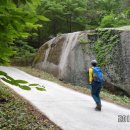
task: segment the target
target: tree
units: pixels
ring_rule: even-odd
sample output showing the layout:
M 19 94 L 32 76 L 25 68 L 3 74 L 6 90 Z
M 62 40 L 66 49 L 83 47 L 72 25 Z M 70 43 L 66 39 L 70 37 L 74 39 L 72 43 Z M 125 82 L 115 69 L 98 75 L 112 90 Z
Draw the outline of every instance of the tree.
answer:
M 114 26 L 116 22 L 116 18 L 115 20 L 114 15 L 108 15 L 104 16 L 104 17 L 101 21 L 100 27 L 104 28 L 107 27 L 114 27 Z
M 29 36 L 29 33 L 26 32 L 27 29 L 30 29 L 34 28 L 35 29 L 41 26 L 41 25 L 35 23 L 40 19 L 41 20 L 48 20 L 48 19 L 42 16 L 37 15 L 35 11 L 35 10 L 38 5 L 40 0 L 35 0 L 35 2 L 32 0 L 20 0 L 22 1 L 16 0 L 1 0 L 0 3 L 0 64 L 5 64 L 9 62 L 9 57 L 16 52 L 12 51 L 11 45 L 12 45 L 14 40 L 18 38 L 25 38 Z
M 12 45 L 15 40 L 15 39 L 22 38 L 27 38 L 29 35 L 26 30 L 33 29 L 31 28 L 35 29 L 39 27 L 41 27 L 41 25 L 37 24 L 38 20 L 48 20 L 47 18 L 43 16 L 37 15 L 35 10 L 38 5 L 40 0 L 1 0 L 0 3 L 0 64 L 6 64 L 9 62 L 9 58 L 12 54 L 16 53 L 12 50 Z M 30 84 L 26 81 L 22 80 L 16 80 L 11 77 L 6 73 L 2 71 L 0 71 L 0 79 L 2 79 L 4 81 L 13 85 L 15 85 L 23 89 L 29 90 L 31 89 L 30 86 L 37 86 L 36 89 L 41 90 L 45 90 L 44 88 L 37 84 Z
M 59 33 L 67 33 L 82 30 L 84 30 L 86 25 L 86 19 L 85 15 L 86 11 L 86 0 L 78 1 L 80 0 L 63 0 L 65 1 L 57 0 L 42 0 L 42 4 L 38 7 L 38 11 L 37 9 L 38 14 L 43 15 L 49 18 L 50 20 L 51 21 L 47 23 L 43 23 L 43 28 L 40 28 L 38 31 L 38 36 L 39 42 L 43 44 L 44 42 L 48 40 L 49 35 L 53 35 L 55 36 Z
M 88 29 L 94 29 L 99 26 L 100 22 L 99 22 L 101 19 L 104 12 L 99 8 L 99 0 L 88 0 L 87 2 L 87 6 L 86 9 L 87 7 L 86 11 L 86 15 L 85 13 L 87 24 L 86 25 L 86 29 L 90 30 Z
M 130 12 L 129 14 L 130 11 L 129 2 L 126 0 L 125 1 L 121 0 L 103 0 L 105 1 L 100 0 L 99 3 L 101 9 L 104 10 L 105 13 L 104 14 L 101 20 L 100 27 L 116 27 L 125 26 L 130 24 L 129 16 Z

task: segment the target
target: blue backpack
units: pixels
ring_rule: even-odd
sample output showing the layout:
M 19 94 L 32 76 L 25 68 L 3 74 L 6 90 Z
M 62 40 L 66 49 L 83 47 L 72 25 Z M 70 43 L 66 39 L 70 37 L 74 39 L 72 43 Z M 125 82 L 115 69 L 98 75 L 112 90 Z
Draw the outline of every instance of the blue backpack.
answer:
M 105 80 L 103 76 L 103 74 L 100 68 L 98 67 L 93 67 L 93 73 L 94 81 L 103 83 Z

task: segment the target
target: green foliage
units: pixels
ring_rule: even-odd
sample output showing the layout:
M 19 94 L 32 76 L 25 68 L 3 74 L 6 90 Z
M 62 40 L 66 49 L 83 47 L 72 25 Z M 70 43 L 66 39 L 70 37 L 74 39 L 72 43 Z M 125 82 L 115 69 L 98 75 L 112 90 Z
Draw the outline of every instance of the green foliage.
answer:
M 1 79 L 6 82 L 12 85 L 18 86 L 18 87 L 23 89 L 26 90 L 31 90 L 30 86 L 31 87 L 32 86 L 36 87 L 37 90 L 41 91 L 45 91 L 45 87 L 38 84 L 29 84 L 27 81 L 23 80 L 16 80 L 8 75 L 8 74 L 2 71 L 0 71 L 0 79 Z
M 50 20 L 50 22 L 46 23 L 39 22 L 43 25 L 43 28 L 39 29 L 38 32 L 39 37 L 38 38 L 38 42 L 43 43 L 43 41 L 46 41 L 50 35 L 52 35 L 56 36 L 59 32 L 64 33 L 68 32 L 72 32 L 80 30 L 84 30 L 86 25 L 86 19 L 84 14 L 86 13 L 86 1 L 88 0 L 77 1 L 79 0 L 63 0 L 65 1 L 57 0 L 42 0 L 42 4 L 39 6 L 37 10 L 38 14 L 43 15 L 49 18 Z
M 109 14 L 111 15 L 103 16 L 105 17 L 101 20 L 100 27 L 103 28 L 117 27 L 123 26 L 130 25 L 130 19 L 125 18 L 124 14 L 123 16 L 118 16 L 117 14 L 117 16 L 113 14 Z
M 82 39 L 80 39 L 79 42 L 81 44 L 85 44 L 90 43 L 90 40 Z
M 31 90 L 31 88 L 25 85 L 20 85 L 22 86 L 18 86 L 22 89 L 27 90 Z
M 117 45 L 120 43 L 120 31 L 118 34 L 116 31 L 116 33 L 112 30 L 97 30 L 98 32 L 97 31 L 98 37 L 97 42 L 95 44 L 92 48 L 95 53 L 97 61 L 98 61 L 99 65 L 100 66 L 102 67 L 103 65 L 110 64 L 111 62 L 112 56 L 111 52 L 112 54 L 112 51 L 116 46 Z
M 130 7 L 128 7 L 125 12 L 127 16 L 130 15 Z
M 107 15 L 106 17 L 105 15 L 101 22 L 100 27 L 104 28 L 105 27 L 114 27 L 115 22 L 116 24 L 115 20 L 116 22 L 114 15 Z
M 87 0 L 86 5 L 87 5 L 86 10 L 86 15 L 85 13 L 86 19 L 86 23 L 87 21 L 86 28 L 87 30 L 92 29 L 94 29 L 99 26 L 99 23 L 102 17 L 103 13 L 103 11 L 99 8 L 99 4 L 97 3 L 100 1 L 91 0 Z
M 108 15 L 112 13 L 117 14 L 121 12 L 123 8 L 123 7 L 122 3 L 123 4 L 122 0 L 98 0 L 97 4 L 99 8 L 99 9 L 103 11 L 103 14 Z
M 40 87 L 36 87 L 37 90 L 41 91 L 45 91 L 45 89 Z
M 87 13 L 86 11 L 87 15 L 86 14 L 87 18 L 87 22 L 86 29 L 94 29 L 99 26 L 103 28 L 105 27 L 109 28 L 107 27 L 118 27 L 126 25 L 129 25 L 130 23 L 130 22 L 127 16 L 128 16 L 129 12 L 129 7 L 127 3 L 127 1 L 117 0 L 100 0 L 94 1 L 96 0 L 88 0 L 87 3 Z
M 9 94 L 11 93 L 6 93 L 6 92 L 1 86 L 0 88 L 0 102 L 8 102 L 6 101 L 10 100 L 11 95 Z M 0 84 L 1 85 L 1 81 Z
M 29 86 L 38 86 L 38 84 L 29 84 Z
M 32 46 L 28 45 L 28 43 L 24 40 L 15 40 L 15 45 L 13 46 L 13 50 L 17 53 L 15 54 L 10 58 L 12 58 L 11 62 L 13 63 L 11 64 L 22 65 L 31 65 L 32 62 L 34 58 L 36 52 L 36 48 L 35 50 Z
M 129 27 L 130 23 L 130 19 L 119 19 L 121 20 L 117 19 L 116 22 L 115 27 L 127 26 L 128 25 Z
M 94 29 L 100 27 L 117 27 L 121 26 L 128 25 L 130 24 L 130 22 L 128 18 L 129 10 L 127 6 L 126 7 L 127 3 L 126 1 L 118 0 L 81 0 L 83 1 L 75 0 L 63 0 L 65 1 L 57 0 L 42 0 L 42 4 L 38 7 L 37 12 L 38 14 L 43 15 L 44 15 L 50 19 L 50 22 L 46 23 L 39 22 L 44 26 L 37 31 L 38 35 L 37 39 L 34 40 L 38 43 L 40 43 L 37 47 L 41 46 L 44 42 L 48 41 L 50 39 L 48 38 L 50 35 L 57 36 L 58 32 L 65 33 L 71 32 L 88 29 L 86 30 Z M 30 42 L 34 43 L 30 40 Z
M 116 46 L 120 44 L 120 31 L 116 30 L 117 31 L 110 29 L 97 29 L 95 33 L 89 33 L 88 36 L 88 40 L 84 39 L 81 39 L 80 43 L 87 44 L 88 44 L 90 45 L 86 47 L 88 48 L 84 48 L 82 49 L 85 50 L 89 48 L 90 49 L 92 50 L 95 55 L 98 62 L 98 64 L 101 68 L 102 67 L 107 64 L 107 65 L 111 63 L 112 61 L 112 57 L 114 52 L 114 48 L 116 48 Z M 90 37 L 91 36 L 93 37 Z
M 14 52 L 10 47 L 10 45 L 12 45 L 14 40 L 17 38 L 27 38 L 30 34 L 26 32 L 26 29 L 34 28 L 35 29 L 39 27 L 40 25 L 35 23 L 40 20 L 46 20 L 48 19 L 42 16 L 38 16 L 36 13 L 36 8 L 39 4 L 39 1 L 41 0 L 35 0 L 35 3 L 34 0 L 20 0 L 22 1 L 16 0 L 1 0 L 0 3 L 0 64 L 4 64 L 8 62 L 9 60 L 10 55 L 14 54 Z

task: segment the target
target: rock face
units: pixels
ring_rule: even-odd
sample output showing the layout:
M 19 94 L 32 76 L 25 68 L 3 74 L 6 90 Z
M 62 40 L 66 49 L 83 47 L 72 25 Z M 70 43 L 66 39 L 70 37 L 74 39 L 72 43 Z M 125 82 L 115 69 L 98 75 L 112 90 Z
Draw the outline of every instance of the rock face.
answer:
M 98 45 L 97 41 L 101 41 L 104 37 L 106 34 L 106 32 L 102 31 L 103 36 L 102 36 L 98 34 L 102 34 L 98 31 L 84 31 L 80 32 L 77 32 L 65 34 L 63 34 L 52 39 L 41 46 L 34 60 L 33 64 L 35 67 L 53 74 L 54 75 L 60 79 L 69 82 L 79 85 L 85 85 L 89 82 L 87 82 L 88 77 L 88 69 L 90 65 L 90 61 L 96 58 L 97 58 L 98 61 L 101 61 L 100 57 L 98 57 L 100 53 L 96 52 L 94 52 L 92 48 L 97 45 Z M 103 44 L 105 45 L 99 46 L 99 50 L 102 50 L 102 52 L 107 54 L 105 60 L 111 59 L 106 65 L 105 67 L 101 66 L 104 72 L 105 78 L 106 76 L 106 81 L 111 85 L 115 87 L 117 87 L 125 91 L 130 95 L 130 32 L 128 29 L 127 31 L 123 30 L 117 30 L 111 31 L 107 30 L 115 35 L 106 37 L 106 41 L 109 44 L 105 43 Z M 109 46 L 112 48 L 107 48 L 108 51 L 109 49 L 109 53 L 105 53 L 107 47 Z M 117 39 L 115 34 L 117 33 L 119 36 L 117 41 Z M 114 44 L 115 39 L 116 41 L 116 45 L 114 45 Z M 113 43 L 114 46 L 112 46 Z M 108 40 L 111 39 L 110 41 Z
M 115 56 L 116 58 L 114 63 L 115 69 L 116 70 L 117 68 L 119 72 L 116 74 L 118 75 L 115 83 L 117 84 L 115 85 L 121 88 L 130 94 L 130 31 L 123 31 L 121 34 L 121 43 L 118 47 L 118 52 Z

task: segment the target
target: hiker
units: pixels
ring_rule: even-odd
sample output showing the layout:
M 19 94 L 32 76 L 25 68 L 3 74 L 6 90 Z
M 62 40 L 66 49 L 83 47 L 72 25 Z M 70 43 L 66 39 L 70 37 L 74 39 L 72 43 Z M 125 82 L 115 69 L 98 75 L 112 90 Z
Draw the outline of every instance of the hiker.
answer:
M 97 61 L 96 60 L 92 60 L 91 63 L 91 67 L 89 69 L 89 88 L 91 89 L 91 93 L 94 100 L 96 104 L 96 106 L 95 110 L 100 111 L 101 111 L 101 104 L 100 93 L 102 86 L 102 84 L 104 80 L 102 72 L 100 68 L 98 67 L 97 66 Z

